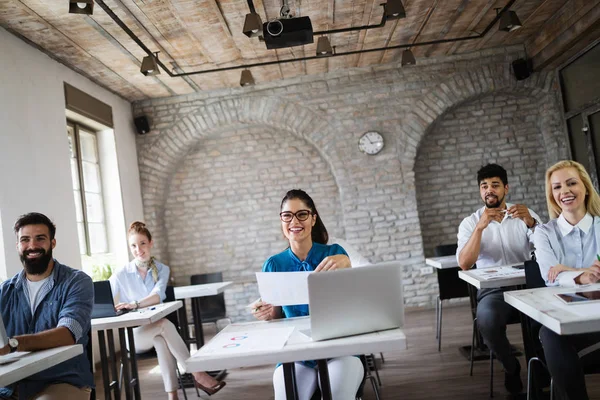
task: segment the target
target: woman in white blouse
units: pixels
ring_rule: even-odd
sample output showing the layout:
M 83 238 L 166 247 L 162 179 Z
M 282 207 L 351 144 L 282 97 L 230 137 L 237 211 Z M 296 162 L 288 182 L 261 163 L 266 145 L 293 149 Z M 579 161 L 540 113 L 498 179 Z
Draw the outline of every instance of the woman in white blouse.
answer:
M 133 222 L 128 231 L 128 238 L 130 250 L 135 259 L 117 271 L 109 278 L 114 296 L 119 296 L 120 302 L 114 307 L 118 310 L 124 309 L 135 310 L 161 303 L 165 298 L 166 287 L 169 277 L 169 267 L 157 261 L 150 255 L 153 243 L 151 234 L 143 222 Z M 164 318 L 156 322 L 133 329 L 136 352 L 143 353 L 155 347 L 166 391 L 170 400 L 177 400 L 178 382 L 176 372 L 177 361 L 182 366 L 190 356 L 189 350 L 174 325 L 168 319 Z M 224 381 L 219 382 L 204 372 L 194 372 L 195 386 L 209 395 L 215 394 L 226 385 Z
M 580 284 L 597 283 L 600 279 L 600 197 L 593 186 L 589 175 L 581 164 L 570 160 L 558 162 L 546 171 L 546 197 L 550 221 L 536 229 L 533 237 L 536 257 L 542 276 L 548 286 L 569 286 L 574 287 Z M 588 400 L 588 396 L 582 367 L 588 362 L 600 363 L 600 332 L 580 335 L 559 335 L 543 326 L 540 330 L 540 337 L 549 370 L 554 380 L 557 390 L 572 400 Z

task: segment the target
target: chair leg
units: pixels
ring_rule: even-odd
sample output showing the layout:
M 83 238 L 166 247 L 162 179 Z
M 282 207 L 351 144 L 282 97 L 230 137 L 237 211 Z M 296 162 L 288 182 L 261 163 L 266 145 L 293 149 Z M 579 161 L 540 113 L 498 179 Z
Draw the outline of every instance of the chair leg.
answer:
M 376 364 L 376 360 L 375 359 L 374 354 L 369 354 L 371 355 L 367 356 L 368 364 L 369 368 L 370 368 L 375 372 L 379 386 L 382 386 L 381 381 Z
M 383 365 L 385 362 L 385 360 L 382 352 L 380 352 L 380 355 L 382 363 Z
M 438 294 L 436 301 L 436 339 L 440 338 L 439 337 L 439 308 L 440 298 Z
M 176 368 L 176 369 L 179 385 L 183 392 L 184 398 L 186 400 L 188 400 L 186 391 L 182 377 L 179 369 L 177 365 Z
M 490 349 L 490 398 L 494 398 L 493 387 L 494 370 L 493 365 L 494 355 L 492 351 Z
M 441 300 L 439 300 L 439 296 L 438 295 L 439 308 L 438 323 L 437 321 L 438 329 L 438 352 L 442 351 L 441 350 L 441 345 L 442 327 L 442 318 L 443 308 L 443 304 Z
M 470 376 L 473 376 L 473 370 L 474 356 L 475 340 L 476 332 L 476 328 L 477 318 L 474 318 L 473 323 L 472 342 L 470 356 Z
M 380 400 L 380 397 L 378 388 L 374 378 L 371 374 L 368 378 L 371 382 L 374 394 L 375 394 L 376 400 Z

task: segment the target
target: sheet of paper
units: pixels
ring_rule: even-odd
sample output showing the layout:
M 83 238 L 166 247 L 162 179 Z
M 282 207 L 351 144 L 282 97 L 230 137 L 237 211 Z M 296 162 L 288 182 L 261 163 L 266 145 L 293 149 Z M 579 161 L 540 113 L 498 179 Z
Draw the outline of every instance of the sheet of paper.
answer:
M 223 330 L 208 343 L 199 350 L 198 355 L 223 355 L 235 353 L 235 354 L 259 351 L 271 351 L 281 349 L 286 344 L 295 327 L 284 327 L 282 328 L 277 328 L 245 332 L 241 331 L 230 332 L 226 329 Z
M 307 280 L 308 276 L 311 272 L 257 272 L 256 275 L 260 294 L 263 302 L 271 304 L 276 306 L 289 305 L 308 304 L 308 284 Z
M 491 268 L 477 269 L 473 270 L 472 273 L 485 280 L 496 279 L 508 278 L 513 277 L 524 276 L 524 270 L 516 269 L 509 267 L 500 267 L 496 268 L 492 267 Z

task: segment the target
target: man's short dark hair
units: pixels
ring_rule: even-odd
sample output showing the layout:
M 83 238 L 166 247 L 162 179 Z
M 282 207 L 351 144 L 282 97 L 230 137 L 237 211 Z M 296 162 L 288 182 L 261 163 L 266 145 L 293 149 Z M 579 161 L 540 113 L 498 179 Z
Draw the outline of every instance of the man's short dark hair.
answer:
M 487 164 L 480 169 L 477 173 L 477 178 L 478 184 L 481 184 L 481 181 L 487 179 L 495 177 L 499 177 L 505 186 L 508 183 L 506 170 L 501 166 L 497 164 Z
M 47 226 L 50 234 L 50 240 L 54 240 L 56 229 L 56 227 L 52 221 L 48 217 L 43 214 L 35 212 L 31 212 L 20 216 L 16 222 L 15 221 L 14 231 L 17 236 L 19 231 L 22 227 L 29 225 L 38 225 L 42 224 Z

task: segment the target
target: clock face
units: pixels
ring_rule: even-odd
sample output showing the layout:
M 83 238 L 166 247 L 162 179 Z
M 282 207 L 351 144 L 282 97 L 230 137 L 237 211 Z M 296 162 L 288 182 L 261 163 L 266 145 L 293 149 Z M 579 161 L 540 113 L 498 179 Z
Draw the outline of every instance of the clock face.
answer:
M 370 131 L 363 134 L 359 140 L 358 144 L 359 150 L 366 154 L 373 155 L 378 153 L 384 148 L 384 143 L 382 135 L 374 131 Z

